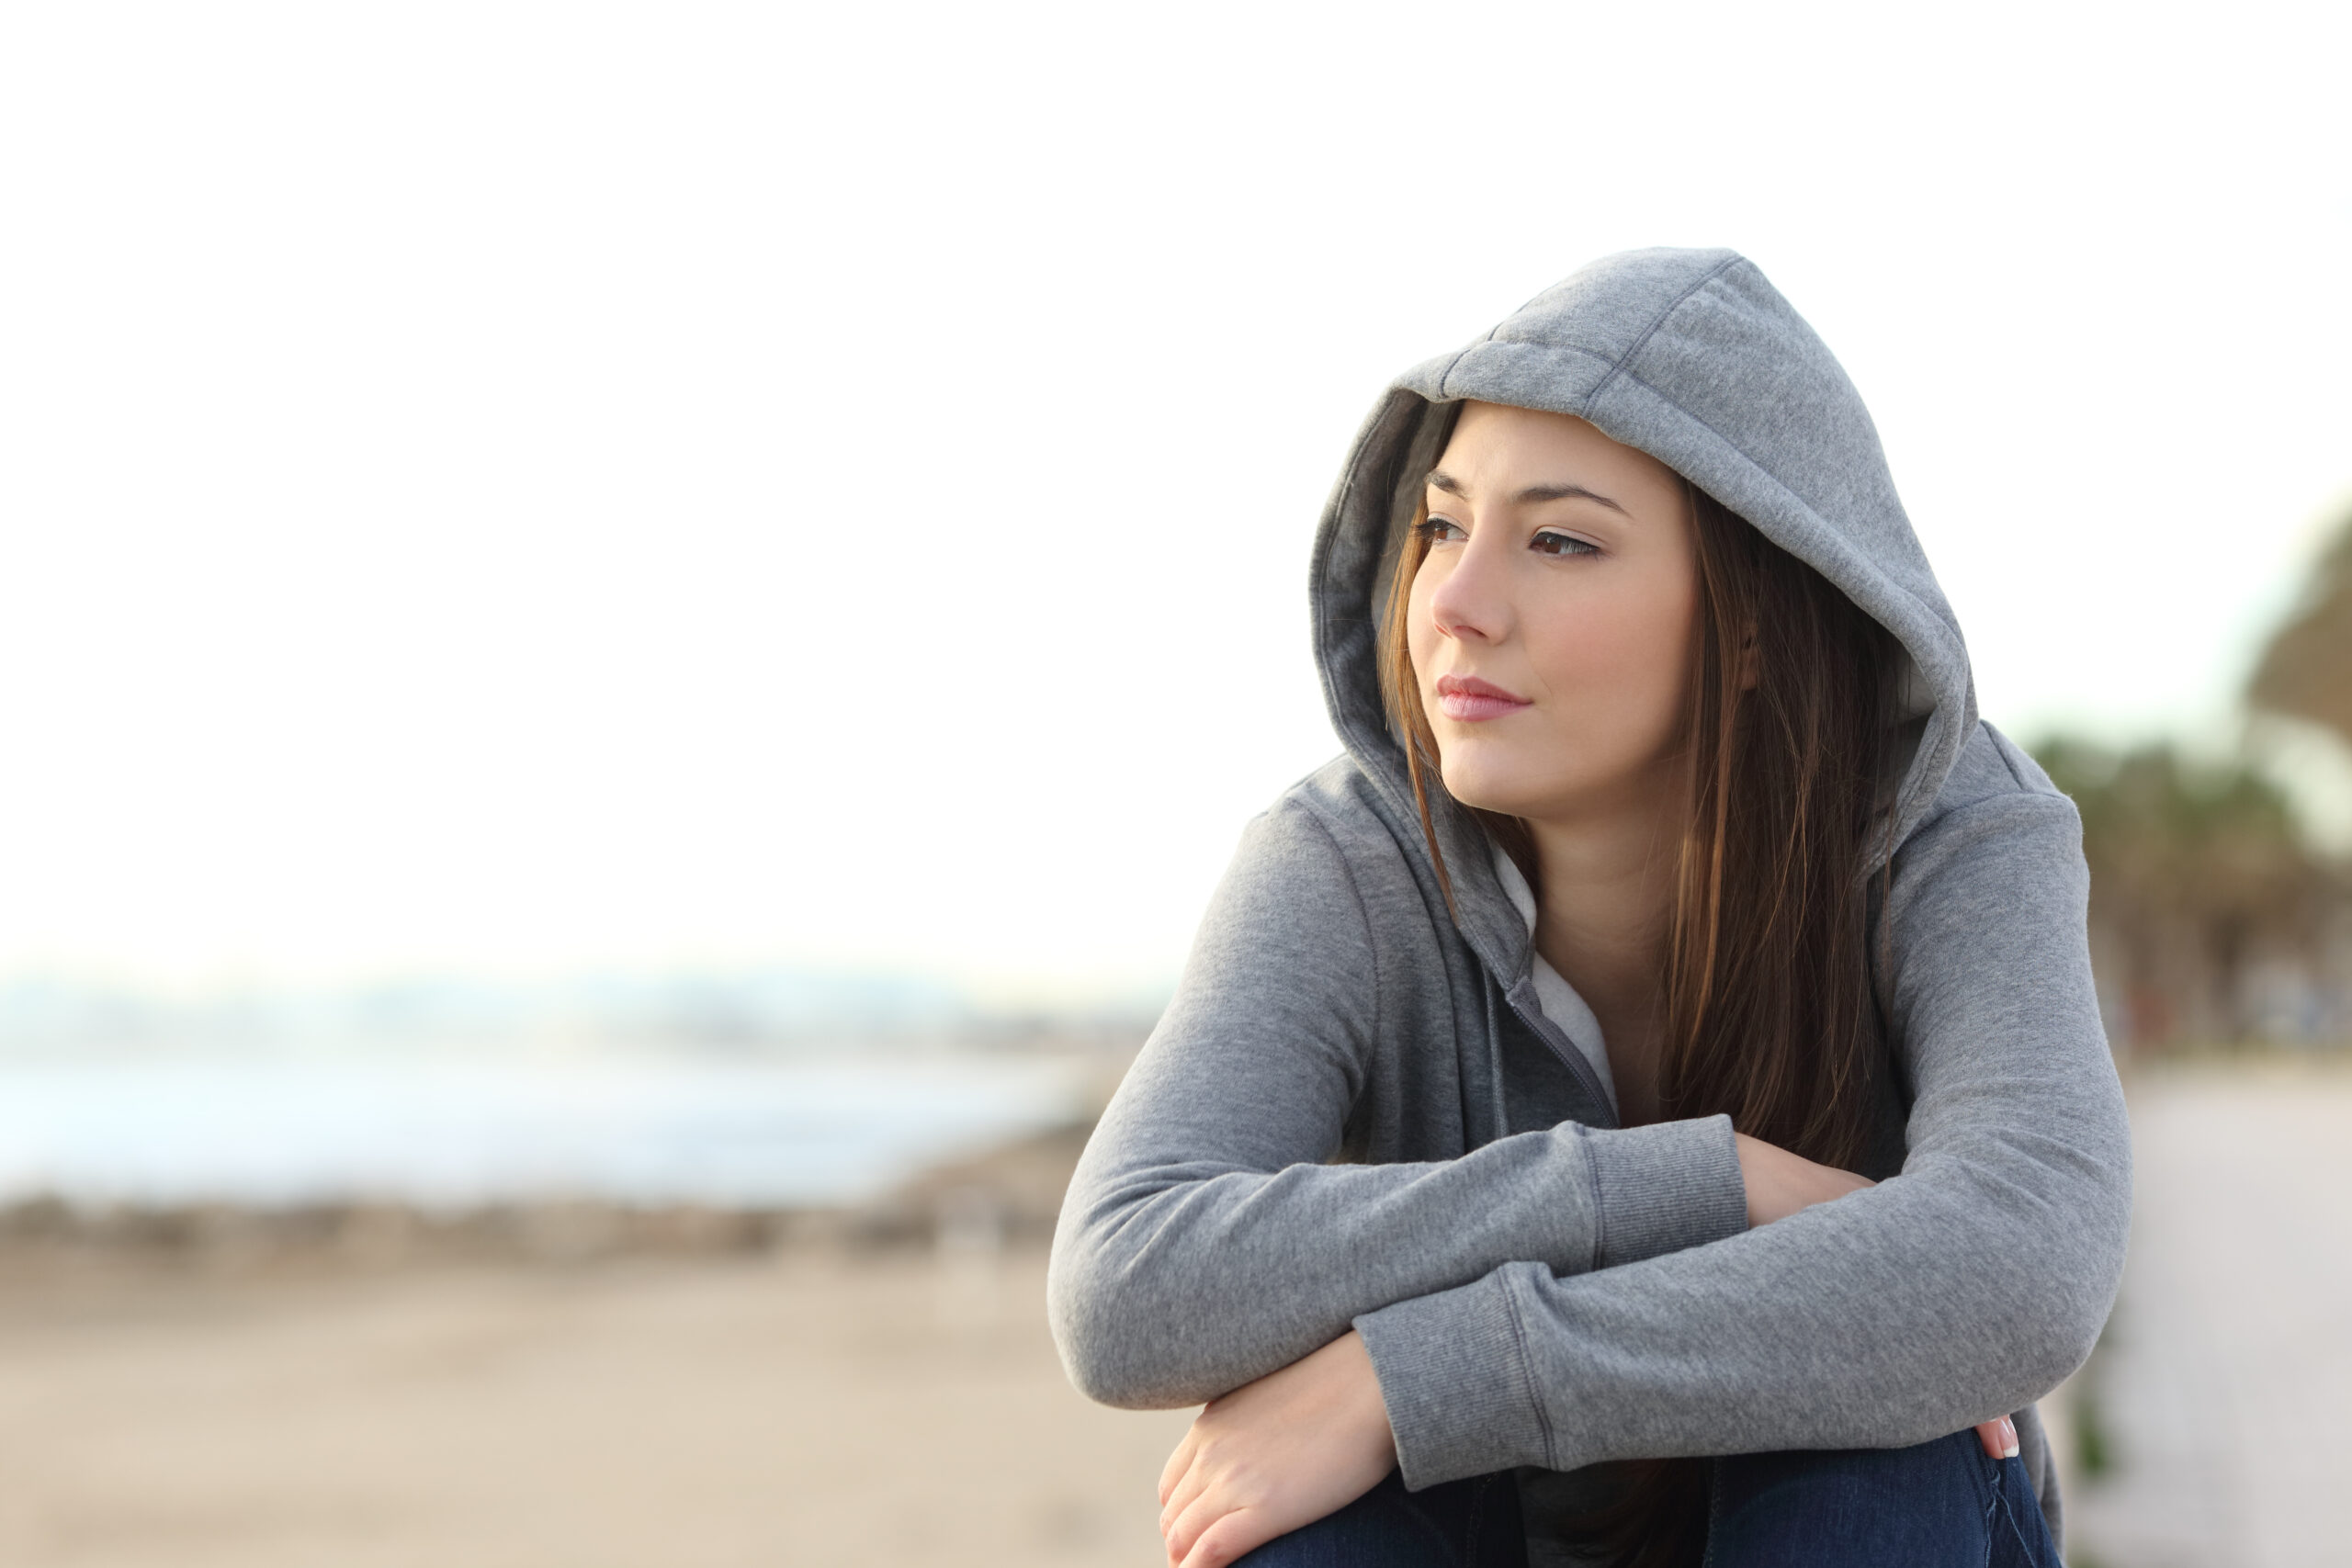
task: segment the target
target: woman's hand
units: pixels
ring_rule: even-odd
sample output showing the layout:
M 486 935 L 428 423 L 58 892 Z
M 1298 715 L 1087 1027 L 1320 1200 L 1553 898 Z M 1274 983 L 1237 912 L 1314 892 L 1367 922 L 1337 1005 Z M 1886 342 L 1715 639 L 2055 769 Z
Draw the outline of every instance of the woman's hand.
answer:
M 1160 1478 L 1161 1531 L 1171 1568 L 1222 1568 L 1263 1543 L 1339 1510 L 1379 1483 L 1396 1462 L 1393 1436 L 1368 1351 L 1352 1330 L 1318 1351 L 1206 1404 L 1173 1453 Z
M 1744 1134 L 1736 1134 L 1737 1154 L 1746 1188 L 1748 1220 L 1751 1229 L 1784 1218 L 1815 1203 L 1826 1202 L 1876 1184 L 1864 1178 L 1817 1163 Z M 1974 1429 L 1987 1456 L 1996 1460 L 2017 1456 L 2019 1447 L 2015 1427 L 2007 1416 L 1979 1424 Z
M 1745 1188 L 1749 1225 L 1752 1229 L 1789 1216 L 1815 1203 L 1825 1202 L 1875 1185 L 1871 1180 L 1843 1170 L 1822 1165 L 1744 1134 L 1736 1134 L 1736 1144 Z

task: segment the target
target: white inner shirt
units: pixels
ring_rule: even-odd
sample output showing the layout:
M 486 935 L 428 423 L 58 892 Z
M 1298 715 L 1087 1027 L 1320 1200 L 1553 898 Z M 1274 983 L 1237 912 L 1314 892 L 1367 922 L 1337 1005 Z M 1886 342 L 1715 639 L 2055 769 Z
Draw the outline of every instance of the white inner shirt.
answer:
M 1590 1009 L 1540 952 L 1531 952 L 1531 976 L 1540 1009 L 1546 1019 L 1559 1028 L 1591 1066 L 1614 1113 L 1617 1108 L 1613 1080 L 1601 1031 Z M 1498 845 L 1493 851 L 1494 864 L 1502 887 L 1525 922 L 1532 942 L 1538 918 L 1536 896 L 1518 866 Z

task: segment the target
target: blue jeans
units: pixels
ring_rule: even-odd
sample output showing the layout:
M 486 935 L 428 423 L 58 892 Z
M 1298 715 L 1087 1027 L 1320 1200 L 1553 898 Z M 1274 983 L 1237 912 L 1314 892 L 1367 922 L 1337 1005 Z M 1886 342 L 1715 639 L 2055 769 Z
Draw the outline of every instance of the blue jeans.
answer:
M 1713 1461 L 1706 1568 L 2059 1568 L 2058 1557 L 2021 1461 L 1986 1458 L 1973 1429 L 1905 1450 L 1804 1451 L 1729 1457 Z M 1246 1555 L 1235 1568 L 1522 1568 L 1526 1561 L 1516 1487 L 1510 1474 L 1487 1475 L 1408 1493 L 1393 1475 L 1348 1507 Z

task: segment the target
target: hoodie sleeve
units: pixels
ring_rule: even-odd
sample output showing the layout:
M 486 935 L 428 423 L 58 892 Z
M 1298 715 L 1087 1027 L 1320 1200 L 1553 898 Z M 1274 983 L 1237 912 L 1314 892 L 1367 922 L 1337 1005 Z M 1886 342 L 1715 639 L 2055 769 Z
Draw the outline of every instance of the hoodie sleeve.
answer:
M 1504 1264 L 1573 1276 L 1728 1235 L 1745 1227 L 1745 1201 L 1729 1121 L 1718 1117 L 1620 1131 L 1570 1124 L 1503 1137 L 1455 1160 L 1331 1166 L 1379 1037 L 1380 976 L 1364 905 L 1340 850 L 1309 809 L 1289 803 L 1253 822 L 1204 919 L 1175 998 L 1089 1142 L 1057 1224 L 1048 1286 L 1050 1324 L 1072 1381 L 1091 1398 L 1130 1407 L 1172 1407 L 1207 1400 L 1290 1363 L 1345 1333 L 1354 1318 L 1400 1302 L 1482 1288 Z
M 2085 1359 L 2109 1312 L 2120 1273 L 2129 1213 L 2129 1141 L 2121 1097 L 2097 1010 L 2084 936 L 2087 883 L 2072 803 L 2030 784 L 1956 809 L 1913 837 L 1898 856 L 1888 904 L 1890 1021 L 1915 1092 L 1904 1171 L 1874 1188 L 1709 1246 L 1567 1277 L 1536 1258 L 1509 1261 L 1468 1284 L 1389 1305 L 1357 1319 L 1377 1370 L 1409 1487 L 1526 1463 L 1559 1471 L 1618 1458 L 1916 1444 L 2030 1404 Z

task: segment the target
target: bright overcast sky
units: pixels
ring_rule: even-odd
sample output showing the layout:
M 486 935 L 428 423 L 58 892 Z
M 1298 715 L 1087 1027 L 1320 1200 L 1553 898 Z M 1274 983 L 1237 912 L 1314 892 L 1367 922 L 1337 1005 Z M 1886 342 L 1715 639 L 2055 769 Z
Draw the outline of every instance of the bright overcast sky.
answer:
M 2352 479 L 2352 153 L 2344 6 L 17 6 L 0 26 L 0 971 L 309 979 L 405 970 L 849 962 L 932 971 L 1037 998 L 1164 982 L 1244 819 L 1333 750 L 1306 647 L 1303 581 L 1312 526 L 1351 433 L 1391 374 L 1474 335 L 1583 260 L 1632 244 L 1735 244 L 1822 330 L 1871 402 L 1912 514 L 1970 636 L 1987 716 L 2026 735 L 2063 720 L 2119 737 L 2211 732 Z

